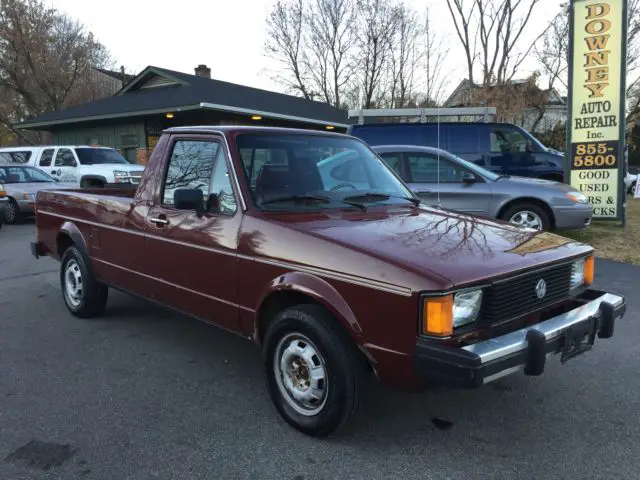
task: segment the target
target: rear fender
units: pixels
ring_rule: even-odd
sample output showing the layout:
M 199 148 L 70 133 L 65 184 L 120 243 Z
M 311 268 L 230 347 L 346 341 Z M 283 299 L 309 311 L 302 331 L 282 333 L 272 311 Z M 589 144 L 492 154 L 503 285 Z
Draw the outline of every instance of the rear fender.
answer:
M 258 341 L 261 317 L 266 303 L 272 295 L 282 292 L 290 292 L 300 294 L 310 298 L 324 307 L 333 314 L 343 327 L 358 344 L 362 344 L 363 331 L 353 312 L 345 300 L 334 287 L 324 280 L 311 274 L 298 272 L 290 272 L 273 279 L 265 288 L 259 300 L 254 319 L 254 338 Z
M 86 264 L 93 275 L 93 267 L 89 255 L 87 244 L 84 237 L 78 227 L 73 222 L 67 221 L 62 225 L 56 239 L 56 252 L 61 259 L 63 253 L 61 250 L 62 243 L 64 238 L 68 237 L 73 245 L 79 250 L 84 259 Z

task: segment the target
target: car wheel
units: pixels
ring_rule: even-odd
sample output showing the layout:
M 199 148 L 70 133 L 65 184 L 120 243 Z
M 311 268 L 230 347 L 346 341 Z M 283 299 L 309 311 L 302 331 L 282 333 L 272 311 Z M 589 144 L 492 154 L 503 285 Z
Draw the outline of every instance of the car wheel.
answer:
M 364 364 L 356 347 L 331 315 L 321 307 L 313 305 L 297 305 L 278 313 L 268 327 L 263 344 L 263 358 L 269 395 L 279 414 L 293 427 L 310 436 L 321 437 L 335 432 L 355 416 L 360 406 L 362 384 L 365 371 Z
M 501 218 L 515 225 L 522 227 L 532 228 L 536 230 L 549 230 L 551 223 L 548 213 L 541 207 L 532 203 L 521 203 L 512 206 L 506 209 Z
M 11 197 L 5 211 L 5 223 L 12 225 L 19 223 L 21 219 L 21 213 L 17 202 L 13 199 Z
M 106 304 L 108 296 L 108 288 L 97 281 L 91 272 L 83 256 L 77 247 L 71 246 L 64 253 L 62 257 L 60 275 L 61 286 L 64 300 L 69 311 L 74 315 L 81 318 L 90 318 L 99 315 L 103 310 Z

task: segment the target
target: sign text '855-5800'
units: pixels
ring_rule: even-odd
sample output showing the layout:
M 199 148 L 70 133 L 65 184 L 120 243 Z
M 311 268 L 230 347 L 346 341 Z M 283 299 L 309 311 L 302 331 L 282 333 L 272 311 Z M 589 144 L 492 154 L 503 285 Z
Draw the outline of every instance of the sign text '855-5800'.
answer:
M 571 0 L 571 27 L 570 96 L 569 160 L 567 168 L 571 185 L 587 195 L 594 208 L 594 218 L 625 218 L 621 207 L 624 190 L 622 186 L 624 165 L 622 158 L 624 133 L 624 103 L 623 98 L 626 40 L 626 0 Z

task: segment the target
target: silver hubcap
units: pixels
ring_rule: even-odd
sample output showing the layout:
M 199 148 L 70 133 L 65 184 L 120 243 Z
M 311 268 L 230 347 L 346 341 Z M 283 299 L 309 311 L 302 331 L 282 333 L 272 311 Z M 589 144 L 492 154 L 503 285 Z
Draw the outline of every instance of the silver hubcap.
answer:
M 6 213 L 6 217 L 7 223 L 11 223 L 11 222 L 15 221 L 16 217 L 17 217 L 17 213 L 15 204 L 12 202 L 10 202 L 7 208 Z
M 280 340 L 275 351 L 274 364 L 274 372 L 278 387 L 283 398 L 297 413 L 307 416 L 313 416 L 320 412 L 326 403 L 328 388 L 328 377 L 325 363 L 316 346 L 304 335 L 296 333 L 290 333 Z
M 516 212 L 511 218 L 509 222 L 522 227 L 532 228 L 538 230 L 542 230 L 542 221 L 540 217 L 535 213 L 531 211 L 525 210 Z
M 80 268 L 78 264 L 75 260 L 70 260 L 67 264 L 64 275 L 64 288 L 65 296 L 69 304 L 73 307 L 78 307 L 82 300 L 84 291 L 83 288 L 82 276 Z

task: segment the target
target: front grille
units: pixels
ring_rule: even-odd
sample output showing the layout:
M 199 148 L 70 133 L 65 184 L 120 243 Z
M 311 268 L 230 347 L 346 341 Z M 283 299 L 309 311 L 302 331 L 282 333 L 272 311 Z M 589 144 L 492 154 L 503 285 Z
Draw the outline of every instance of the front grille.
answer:
M 482 324 L 493 324 L 522 316 L 553 304 L 568 297 L 570 289 L 571 264 L 564 264 L 506 279 L 495 283 L 484 289 L 483 298 L 483 303 L 480 316 Z M 546 295 L 541 299 L 537 298 L 536 287 L 540 279 L 544 279 L 546 283 Z

